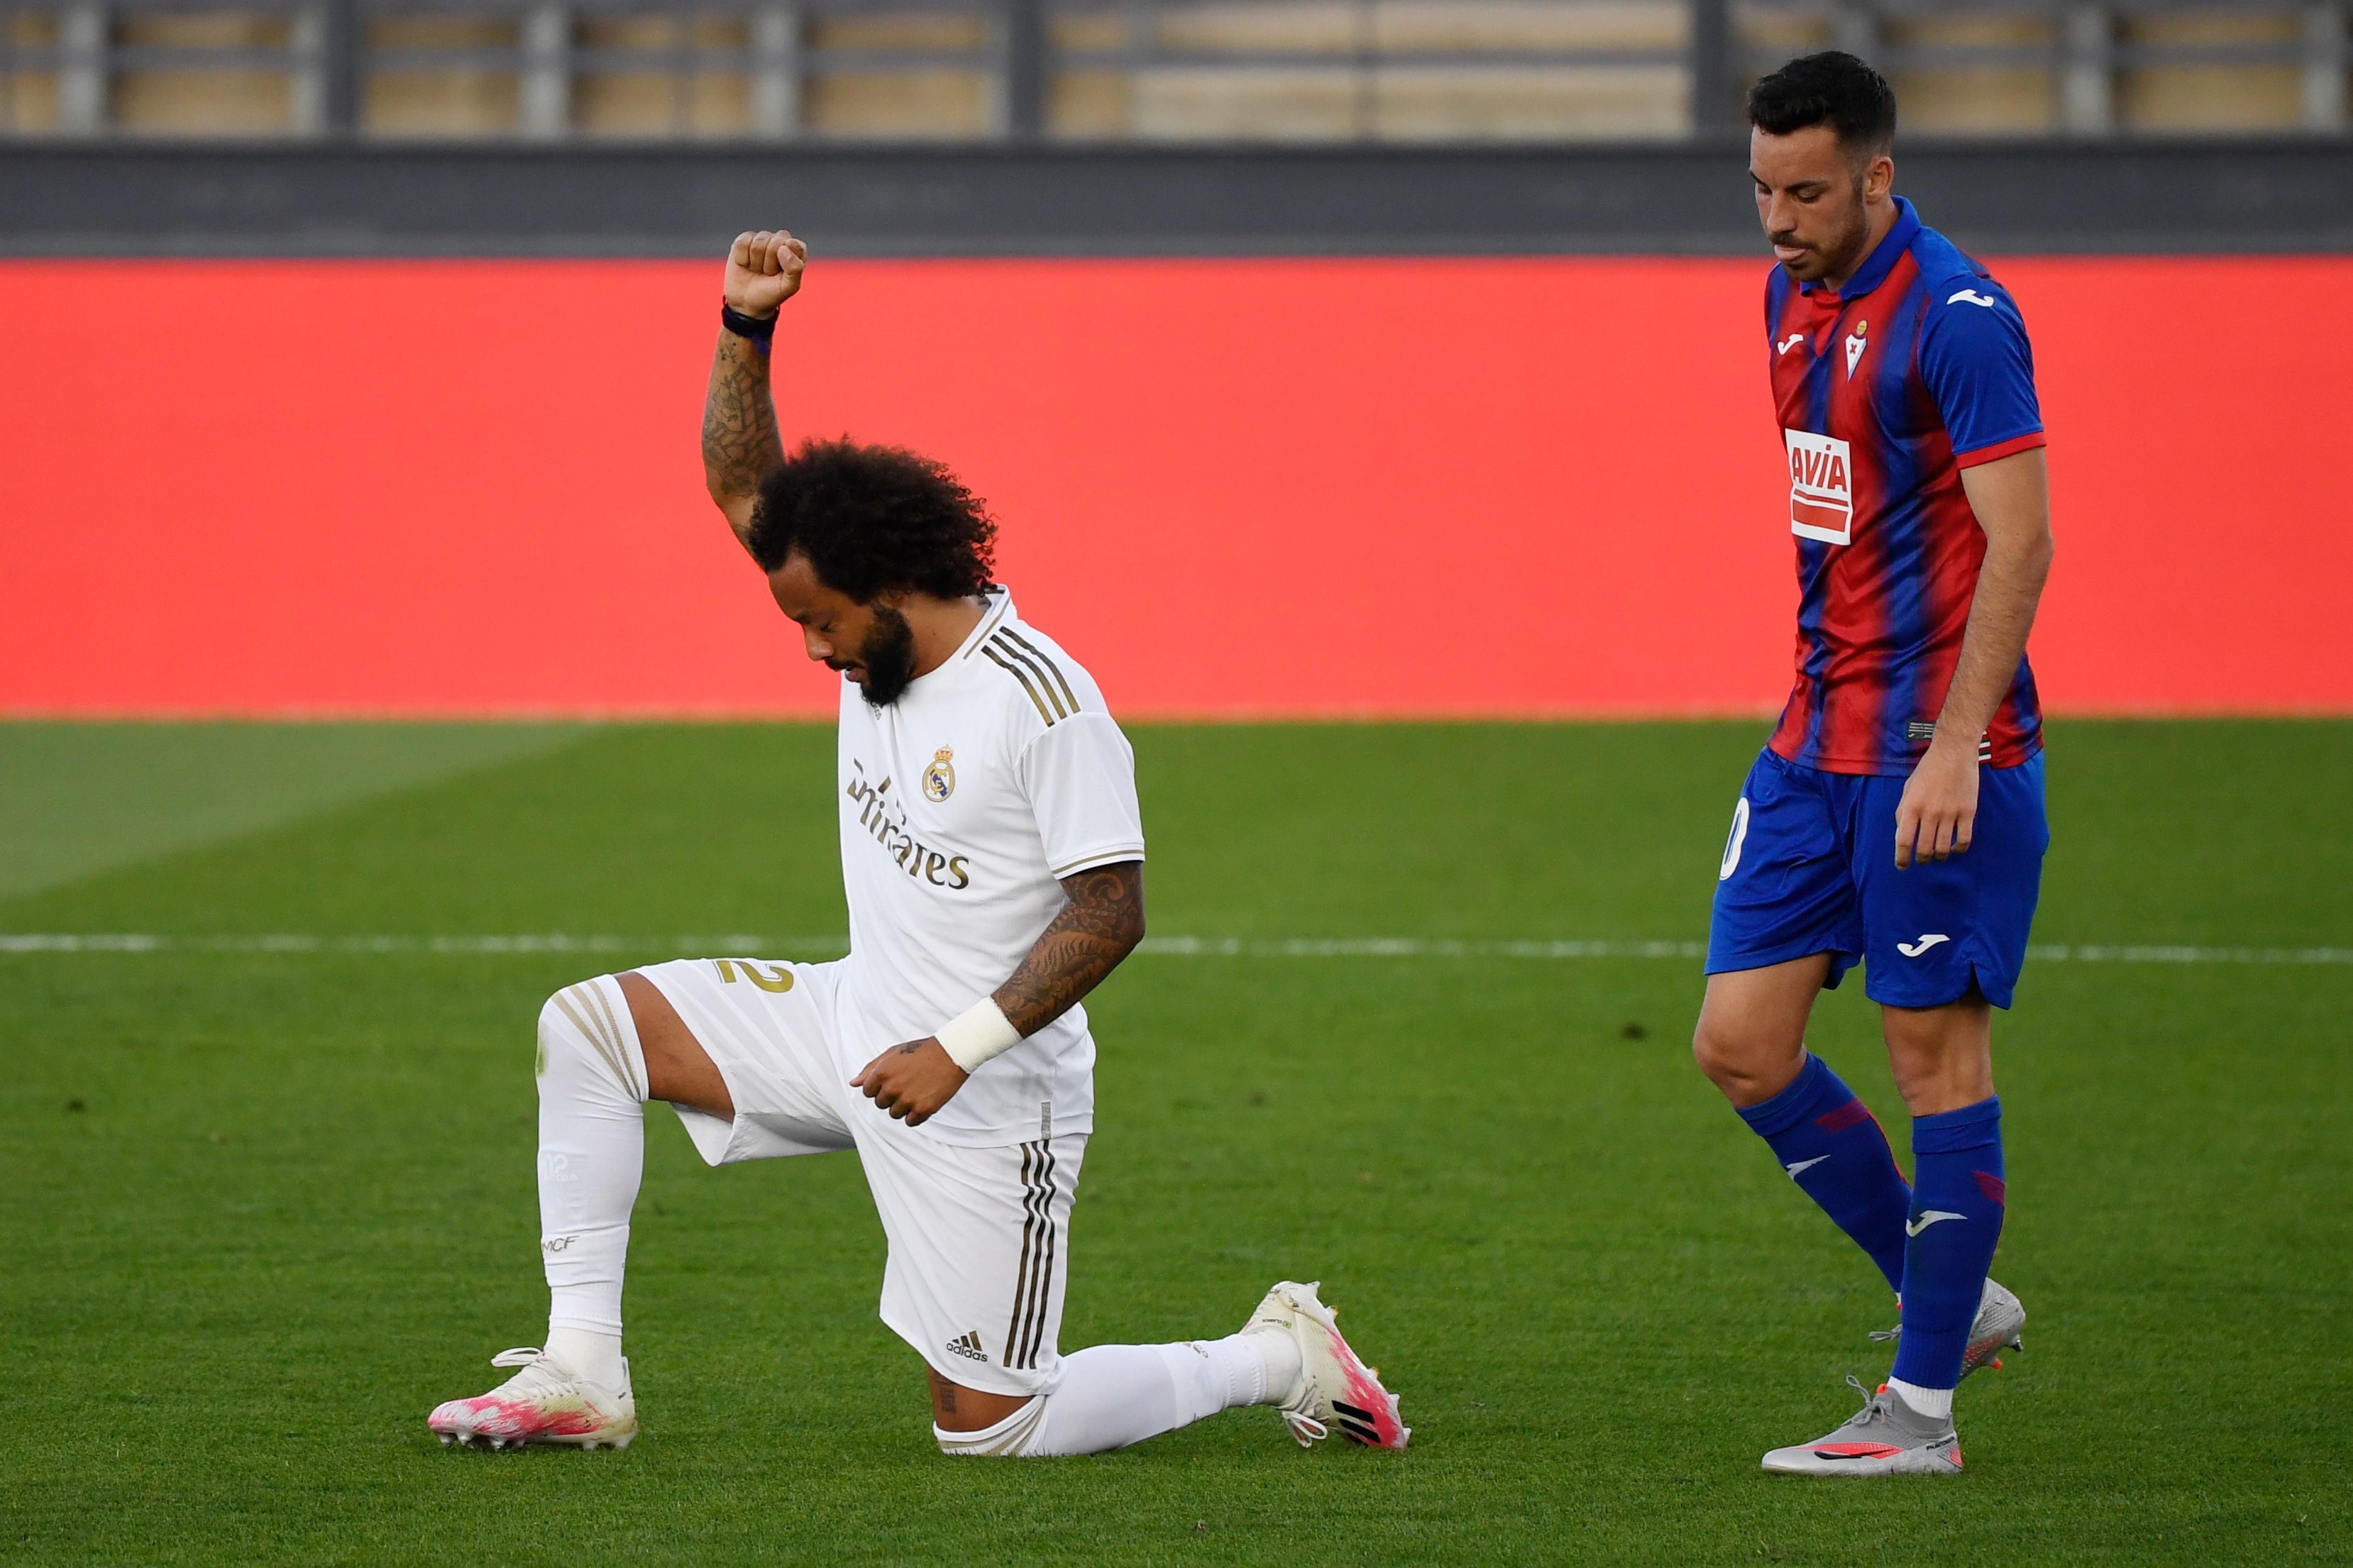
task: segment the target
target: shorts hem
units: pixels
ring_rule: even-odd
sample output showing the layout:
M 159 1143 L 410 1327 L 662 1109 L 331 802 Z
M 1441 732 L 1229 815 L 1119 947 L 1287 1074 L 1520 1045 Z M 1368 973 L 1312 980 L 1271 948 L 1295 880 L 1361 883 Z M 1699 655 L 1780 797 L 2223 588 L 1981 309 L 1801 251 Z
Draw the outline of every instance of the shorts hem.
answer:
M 1828 954 L 1831 960 L 1831 968 L 1823 988 L 1836 989 L 1844 976 L 1862 957 L 1862 951 L 1814 938 L 1760 948 L 1738 950 L 1721 953 L 1711 948 L 1705 961 L 1704 973 L 1709 975 L 1754 970 L 1819 954 Z
M 1973 991 L 1983 996 L 1991 1006 L 2007 1011 L 2013 1005 L 2016 979 L 2004 980 L 1997 973 L 1989 974 L 1987 965 L 1972 957 L 1958 976 L 1958 989 L 1947 985 L 1919 987 L 1919 996 L 1884 994 L 1867 974 L 1865 988 L 1866 998 L 1879 1005 L 1920 1010 L 1949 1005 L 1966 999 Z
M 1034 1398 L 1051 1394 L 1060 1382 L 1060 1355 L 1050 1366 L 1027 1372 L 950 1357 L 944 1349 L 935 1351 L 923 1342 L 914 1333 L 886 1312 L 880 1314 L 881 1321 L 922 1359 L 933 1373 L 960 1387 L 1007 1397 Z

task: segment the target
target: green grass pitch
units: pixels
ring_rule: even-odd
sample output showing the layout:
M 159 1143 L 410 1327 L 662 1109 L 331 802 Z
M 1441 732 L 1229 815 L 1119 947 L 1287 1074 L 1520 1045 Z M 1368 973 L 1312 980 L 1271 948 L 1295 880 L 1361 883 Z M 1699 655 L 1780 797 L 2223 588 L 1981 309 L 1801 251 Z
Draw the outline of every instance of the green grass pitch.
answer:
M 827 729 L 800 727 L 0 727 L 0 933 L 151 934 L 152 951 L 0 950 L 0 1559 L 47 1563 L 2281 1563 L 2352 1556 L 2353 1005 L 2353 722 L 2059 723 L 2050 763 L 2055 837 L 2037 941 L 2079 951 L 2035 962 L 1997 1037 L 2014 1209 L 1996 1270 L 2029 1304 L 2028 1351 L 1962 1391 L 1967 1475 L 1950 1482 L 1814 1483 L 1762 1477 L 1759 1452 L 1824 1430 L 1852 1408 L 1842 1374 L 1884 1375 L 1884 1289 L 1691 1068 L 1686 1047 L 1702 981 L 1691 958 L 1504 956 L 1485 939 L 1696 940 L 1755 725 L 1137 727 L 1155 936 L 1243 939 L 1239 953 L 1139 953 L 1095 1002 L 1101 1110 L 1075 1220 L 1065 1346 L 1228 1332 L 1275 1278 L 1318 1277 L 1417 1429 L 1408 1454 L 1296 1450 L 1267 1412 L 1236 1412 L 1113 1457 L 1013 1465 L 945 1461 L 931 1446 L 919 1363 L 875 1321 L 881 1237 L 850 1155 L 705 1171 L 667 1111 L 655 1110 L 628 1294 L 643 1436 L 626 1454 L 445 1452 L 422 1426 L 436 1401 L 489 1385 L 491 1353 L 542 1333 L 533 1185 L 532 1019 L 547 992 L 585 973 L 672 954 L 677 937 L 748 931 L 809 957 L 842 929 Z M 1820 1009 L 1813 1041 L 1903 1134 L 1870 1007 L 1852 982 Z M 612 953 L 364 949 L 343 939 L 553 933 L 627 938 Z M 1282 953 L 1290 938 L 1463 939 L 1438 956 Z M 2175 943 L 2202 962 L 2130 962 L 2081 947 Z M 2322 962 L 2230 962 L 2214 949 L 2320 949 Z

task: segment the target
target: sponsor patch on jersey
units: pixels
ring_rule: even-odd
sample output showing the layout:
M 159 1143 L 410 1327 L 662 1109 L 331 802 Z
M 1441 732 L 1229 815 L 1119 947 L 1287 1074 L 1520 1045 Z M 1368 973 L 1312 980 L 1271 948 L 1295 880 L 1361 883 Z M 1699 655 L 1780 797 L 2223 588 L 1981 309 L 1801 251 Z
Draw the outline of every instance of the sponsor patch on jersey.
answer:
M 935 753 L 934 760 L 922 774 L 922 788 L 926 798 L 934 803 L 944 802 L 953 795 L 956 784 L 952 748 L 942 746 Z
M 1852 542 L 1852 497 L 1851 448 L 1846 440 L 1784 428 L 1791 479 L 1790 520 L 1792 532 L 1800 537 L 1841 545 Z

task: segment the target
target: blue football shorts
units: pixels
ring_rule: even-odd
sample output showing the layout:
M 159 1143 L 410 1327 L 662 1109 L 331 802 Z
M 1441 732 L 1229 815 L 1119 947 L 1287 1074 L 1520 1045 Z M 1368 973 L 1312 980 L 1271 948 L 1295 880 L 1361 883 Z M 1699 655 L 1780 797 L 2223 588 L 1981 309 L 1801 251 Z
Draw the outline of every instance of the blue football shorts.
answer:
M 1978 807 L 1969 850 L 1941 862 L 1922 860 L 1899 872 L 1894 861 L 1894 821 L 1905 778 L 1833 773 L 1795 765 L 1767 749 L 1747 775 L 1723 858 L 1713 909 L 1706 967 L 1709 974 L 1757 968 L 1826 952 L 1832 956 L 1828 985 L 1834 987 L 1859 959 L 1866 964 L 1866 994 L 1882 1005 L 1915 1008 L 1947 1005 L 1978 989 L 1993 1005 L 2009 1007 L 2024 959 L 2048 839 L 2042 754 L 2010 768 L 1980 768 Z

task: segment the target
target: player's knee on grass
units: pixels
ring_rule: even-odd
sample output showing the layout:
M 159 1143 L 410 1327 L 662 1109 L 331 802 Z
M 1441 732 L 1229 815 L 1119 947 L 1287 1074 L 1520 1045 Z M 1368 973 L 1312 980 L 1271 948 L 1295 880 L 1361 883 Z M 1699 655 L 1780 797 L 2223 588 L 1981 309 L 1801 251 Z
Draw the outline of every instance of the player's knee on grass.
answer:
M 1012 1413 L 992 1426 L 974 1431 L 949 1431 L 934 1423 L 934 1437 L 943 1454 L 952 1457 L 986 1458 L 1037 1458 L 1041 1451 L 1038 1445 L 1043 1431 L 1047 1397 L 1039 1395 L 1029 1398 Z

